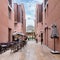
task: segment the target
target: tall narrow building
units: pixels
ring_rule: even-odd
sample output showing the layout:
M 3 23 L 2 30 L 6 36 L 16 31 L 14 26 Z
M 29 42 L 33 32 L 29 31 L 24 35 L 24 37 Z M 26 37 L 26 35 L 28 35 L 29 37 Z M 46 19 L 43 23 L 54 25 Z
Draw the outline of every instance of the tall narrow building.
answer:
M 54 0 L 54 1 L 53 0 L 44 0 L 44 3 L 43 3 L 43 28 L 44 28 L 44 44 L 50 48 L 51 50 L 58 51 L 60 52 L 60 0 L 58 1 L 58 0 Z M 54 36 L 56 40 L 54 40 Z M 53 34 L 53 32 L 55 33 Z M 55 29 L 53 30 L 53 29 Z M 57 33 L 59 33 L 57 34 Z M 55 27 L 55 28 L 54 28 Z M 53 36 L 53 37 L 52 37 Z M 59 38 L 58 38 L 59 37 Z
M 12 35 L 14 28 L 14 17 L 13 13 L 14 15 L 12 8 L 12 0 L 1 0 L 0 3 L 0 43 L 7 42 L 13 41 L 12 40 Z M 2 4 L 3 4 L 3 5 L 2 6 Z
M 22 4 L 18 5 L 16 2 L 14 5 L 14 17 L 15 23 L 14 24 L 16 33 L 17 32 L 21 32 L 25 34 L 26 32 L 26 25 L 25 12 L 24 5 Z
M 8 12 L 7 10 L 8 14 L 8 42 L 12 41 L 13 40 L 12 35 L 14 31 L 14 12 L 12 6 L 12 0 L 8 0 L 8 6 L 7 4 L 8 8 Z
M 41 41 L 41 34 L 43 34 L 42 29 L 43 31 L 43 18 L 42 20 L 43 13 L 42 15 L 43 11 L 42 4 L 37 4 L 36 7 L 36 13 L 35 17 L 36 15 L 35 24 L 35 35 L 37 40 L 40 41 Z

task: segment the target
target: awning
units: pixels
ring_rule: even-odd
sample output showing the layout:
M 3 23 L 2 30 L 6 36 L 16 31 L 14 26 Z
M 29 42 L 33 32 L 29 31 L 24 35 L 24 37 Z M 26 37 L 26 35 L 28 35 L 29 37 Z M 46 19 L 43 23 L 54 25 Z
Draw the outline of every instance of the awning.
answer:
M 15 32 L 14 31 L 13 36 L 18 35 L 22 36 L 26 34 L 19 32 Z

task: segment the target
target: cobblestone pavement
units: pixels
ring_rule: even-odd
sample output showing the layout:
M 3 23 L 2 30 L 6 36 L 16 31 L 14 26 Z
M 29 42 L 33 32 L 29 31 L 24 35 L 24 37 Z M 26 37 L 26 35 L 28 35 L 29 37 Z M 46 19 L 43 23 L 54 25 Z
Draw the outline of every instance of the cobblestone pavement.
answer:
M 42 47 L 40 43 L 36 43 L 35 41 L 29 41 L 26 46 L 27 47 L 25 47 L 21 50 L 15 53 L 11 53 L 11 51 L 10 50 L 2 54 L 0 54 L 0 60 L 60 60 L 60 54 L 51 54 L 49 49 L 45 46 L 43 44 Z

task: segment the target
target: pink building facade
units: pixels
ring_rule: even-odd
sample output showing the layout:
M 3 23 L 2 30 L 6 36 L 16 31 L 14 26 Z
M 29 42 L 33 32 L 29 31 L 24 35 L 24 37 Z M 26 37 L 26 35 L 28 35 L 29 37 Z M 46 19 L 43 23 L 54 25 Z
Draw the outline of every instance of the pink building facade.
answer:
M 43 28 L 44 32 L 43 30 L 43 36 L 44 44 L 46 45 L 53 50 L 55 49 L 56 51 L 60 51 L 60 17 L 59 19 L 60 15 L 60 1 L 58 0 L 53 0 L 55 1 L 51 0 L 44 0 L 43 7 Z M 52 28 L 51 26 L 53 25 L 54 23 L 57 27 L 57 29 L 59 36 L 59 38 L 55 40 L 55 41 L 54 43 L 54 39 L 51 38 Z M 55 45 L 55 46 L 54 47 L 54 45 Z
M 36 7 L 36 13 L 35 26 L 35 31 L 36 39 L 37 37 L 38 41 L 41 41 L 41 34 L 43 30 L 43 25 L 42 14 L 43 16 L 42 11 L 43 13 L 42 8 L 42 4 L 37 4 Z
M 12 35 L 14 28 L 14 14 L 12 8 L 12 0 L 1 0 L 0 3 L 0 43 L 5 42 L 13 41 L 12 40 Z M 2 4 L 3 4 L 3 5 L 2 6 Z
M 25 35 L 26 31 L 26 25 L 25 12 L 24 5 L 22 4 L 20 5 L 14 4 L 14 10 L 13 12 L 12 5 L 12 0 L 5 0 L 7 1 L 1 0 L 0 3 L 0 43 L 11 42 L 13 40 L 13 36 L 12 36 L 15 31 L 24 33 Z M 2 6 L 2 4 L 3 4 L 3 5 Z
M 16 3 L 14 5 L 14 22 L 15 20 L 14 27 L 16 29 L 13 29 L 17 32 L 21 32 L 25 34 L 26 34 L 26 25 L 25 12 L 24 5 L 23 4 L 19 5 Z

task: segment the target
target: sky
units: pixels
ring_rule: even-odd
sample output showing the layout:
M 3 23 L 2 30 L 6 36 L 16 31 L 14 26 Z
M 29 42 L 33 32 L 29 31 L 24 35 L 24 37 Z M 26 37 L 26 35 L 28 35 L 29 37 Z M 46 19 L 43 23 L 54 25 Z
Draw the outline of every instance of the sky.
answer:
M 34 25 L 35 16 L 36 10 L 36 4 L 40 4 L 44 1 L 42 0 L 13 0 L 13 3 L 18 3 L 19 4 L 23 3 L 25 8 L 26 18 L 26 26 L 32 25 L 33 27 Z

